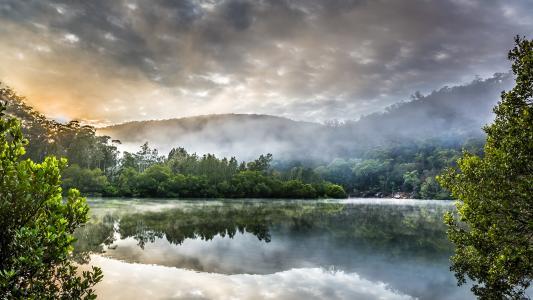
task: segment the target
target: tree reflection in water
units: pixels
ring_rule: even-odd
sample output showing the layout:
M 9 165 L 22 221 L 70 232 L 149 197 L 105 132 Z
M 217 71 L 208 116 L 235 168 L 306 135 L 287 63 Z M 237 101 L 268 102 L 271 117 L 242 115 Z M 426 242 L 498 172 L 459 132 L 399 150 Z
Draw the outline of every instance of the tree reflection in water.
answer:
M 216 236 L 233 238 L 238 234 L 250 233 L 265 243 L 271 242 L 273 230 L 289 235 L 325 234 L 341 245 L 355 247 L 360 251 L 387 251 L 389 255 L 418 254 L 429 259 L 433 255 L 440 256 L 451 251 L 451 246 L 446 239 L 442 215 L 449 207 L 437 205 L 414 206 L 330 203 L 324 202 L 297 202 L 269 201 L 235 202 L 229 201 L 216 205 L 199 203 L 194 205 L 153 211 L 108 214 L 101 217 L 94 217 L 90 223 L 76 232 L 77 242 L 74 252 L 80 261 L 86 261 L 89 253 L 101 253 L 118 238 L 123 239 L 133 237 L 141 248 L 157 239 L 165 239 L 171 244 L 180 245 L 187 239 L 211 240 Z

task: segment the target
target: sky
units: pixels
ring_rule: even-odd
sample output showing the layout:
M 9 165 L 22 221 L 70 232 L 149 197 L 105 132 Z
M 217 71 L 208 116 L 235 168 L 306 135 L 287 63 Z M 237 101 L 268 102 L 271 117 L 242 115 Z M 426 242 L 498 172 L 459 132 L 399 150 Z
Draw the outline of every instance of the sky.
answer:
M 93 0 L 89 1 L 57 0 L 0 0 L 0 81 L 27 97 L 27 102 L 48 116 L 61 121 L 76 119 L 98 126 L 134 120 L 161 119 L 209 114 L 234 113 L 268 114 L 315 122 L 331 120 L 353 120 L 370 113 L 381 111 L 391 104 L 407 100 L 418 91 L 425 94 L 442 87 L 467 83 L 477 77 L 490 78 L 494 73 L 510 71 L 507 52 L 513 45 L 513 36 L 533 34 L 533 1 L 527 0 L 264 0 L 249 1 L 241 0 L 150 0 Z

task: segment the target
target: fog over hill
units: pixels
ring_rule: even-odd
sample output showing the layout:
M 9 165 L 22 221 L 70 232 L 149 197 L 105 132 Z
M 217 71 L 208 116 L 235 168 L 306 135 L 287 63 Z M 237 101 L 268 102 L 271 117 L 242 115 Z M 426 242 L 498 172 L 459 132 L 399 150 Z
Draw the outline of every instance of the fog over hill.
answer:
M 246 159 L 254 157 L 262 153 L 273 153 L 279 156 L 292 156 L 298 153 L 305 153 L 312 156 L 319 156 L 320 152 L 308 147 L 314 143 L 323 144 L 323 139 L 327 138 L 327 128 L 320 124 L 294 121 L 284 118 L 265 115 L 231 114 L 211 115 L 165 120 L 131 122 L 99 129 L 97 133 L 108 135 L 115 139 L 119 139 L 124 144 L 124 149 L 133 150 L 146 141 L 152 146 L 165 153 L 174 147 L 180 146 L 186 148 L 188 152 L 207 153 L 214 153 L 221 156 L 236 156 L 241 159 Z M 313 137 L 313 141 L 309 141 L 309 137 Z
M 99 134 L 108 135 L 123 142 L 123 149 L 134 151 L 141 144 L 147 141 L 154 147 L 165 153 L 174 147 L 181 146 L 192 152 L 202 153 L 213 153 L 223 156 L 236 156 L 240 159 L 249 159 L 263 153 L 273 153 L 276 159 L 330 159 L 334 157 L 354 157 L 369 148 L 388 144 L 434 139 L 459 141 L 482 134 L 481 127 L 490 122 L 493 117 L 492 108 L 499 100 L 501 91 L 510 89 L 513 79 L 510 74 L 496 74 L 488 79 L 477 79 L 465 85 L 441 88 L 427 95 L 415 94 L 411 100 L 388 107 L 385 112 L 372 114 L 359 119 L 334 126 L 308 122 L 294 121 L 286 118 L 264 115 L 231 114 L 202 116 L 165 120 L 142 121 L 125 123 L 98 129 Z
M 349 122 L 346 127 L 348 134 L 355 134 L 359 137 L 373 143 L 407 139 L 448 138 L 459 138 L 482 134 L 482 127 L 492 121 L 493 117 L 492 109 L 500 99 L 501 91 L 511 89 L 513 82 L 512 73 L 499 73 L 485 80 L 477 79 L 465 85 L 450 87 L 444 87 L 427 95 L 415 94 L 410 101 L 396 104 L 387 108 L 385 112 L 366 116 L 355 122 Z

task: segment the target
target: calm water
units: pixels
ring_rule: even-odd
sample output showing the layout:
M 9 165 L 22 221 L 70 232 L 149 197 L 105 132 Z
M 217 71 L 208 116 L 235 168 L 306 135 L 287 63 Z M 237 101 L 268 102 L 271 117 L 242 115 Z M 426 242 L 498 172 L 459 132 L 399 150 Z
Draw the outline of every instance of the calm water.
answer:
M 452 209 L 452 202 L 442 201 L 363 199 L 311 201 L 251 200 L 192 201 L 144 199 L 140 200 L 90 199 L 93 217 L 91 223 L 76 233 L 79 239 L 76 249 L 80 260 L 103 268 L 105 279 L 96 289 L 102 299 L 410 299 L 473 299 L 467 287 L 457 287 L 453 275 L 449 270 L 449 257 L 453 249 L 446 239 L 442 218 L 444 212 Z

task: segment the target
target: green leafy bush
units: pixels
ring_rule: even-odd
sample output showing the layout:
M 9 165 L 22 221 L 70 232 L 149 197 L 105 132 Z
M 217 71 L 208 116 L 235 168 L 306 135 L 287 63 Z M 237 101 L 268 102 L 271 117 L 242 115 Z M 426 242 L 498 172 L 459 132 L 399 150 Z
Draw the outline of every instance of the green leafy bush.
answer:
M 18 120 L 4 116 L 4 105 L 0 105 L 0 229 L 0 295 L 5 299 L 95 299 L 92 287 L 103 278 L 101 270 L 97 268 L 80 273 L 71 261 L 74 240 L 73 231 L 87 221 L 89 208 L 77 190 L 70 190 L 67 199 L 63 201 L 60 184 L 60 170 L 66 166 L 66 160 L 59 160 L 53 157 L 48 157 L 41 163 L 20 159 L 25 152 L 26 141 L 23 137 Z

